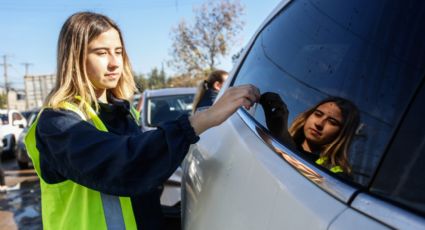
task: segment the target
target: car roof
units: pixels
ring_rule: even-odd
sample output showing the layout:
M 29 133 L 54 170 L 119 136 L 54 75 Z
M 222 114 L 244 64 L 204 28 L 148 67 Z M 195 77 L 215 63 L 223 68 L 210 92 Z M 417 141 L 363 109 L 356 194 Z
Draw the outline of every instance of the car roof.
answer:
M 144 97 L 154 97 L 172 95 L 178 95 L 191 94 L 195 94 L 196 92 L 196 88 L 192 88 L 186 87 L 188 88 L 167 88 L 151 90 L 145 90 L 143 94 L 146 96 Z

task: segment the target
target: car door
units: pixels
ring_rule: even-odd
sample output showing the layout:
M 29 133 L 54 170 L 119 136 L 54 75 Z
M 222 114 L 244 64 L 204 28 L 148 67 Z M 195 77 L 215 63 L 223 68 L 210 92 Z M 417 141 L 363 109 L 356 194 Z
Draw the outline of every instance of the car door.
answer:
M 417 92 L 425 72 L 425 32 L 422 23 L 424 4 L 420 1 L 408 4 L 395 1 L 347 1 L 299 0 L 282 6 L 260 30 L 233 71 L 226 87 L 253 83 L 262 93 L 271 92 L 278 94 L 288 106 L 290 124 L 301 113 L 314 105 L 319 101 L 330 96 L 342 97 L 354 103 L 360 111 L 361 120 L 349 149 L 349 162 L 353 170 L 349 177 L 341 177 L 309 161 L 296 149 L 280 140 L 269 130 L 262 106 L 256 105 L 250 112 L 242 109 L 221 125 L 205 132 L 198 143 L 191 148 L 184 166 L 183 187 L 183 225 L 185 229 L 314 229 L 343 228 L 351 220 L 360 220 L 351 226 L 361 225 L 361 229 L 387 229 L 392 227 L 373 217 L 360 219 L 365 214 L 352 207 L 363 197 L 357 194 L 369 189 L 376 172 L 411 101 Z

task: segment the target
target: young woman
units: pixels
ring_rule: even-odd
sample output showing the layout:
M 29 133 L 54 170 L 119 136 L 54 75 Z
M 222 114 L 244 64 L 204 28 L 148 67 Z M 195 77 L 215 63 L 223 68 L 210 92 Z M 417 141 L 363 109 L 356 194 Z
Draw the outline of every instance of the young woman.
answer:
M 345 99 L 338 97 L 330 97 L 320 102 L 310 109 L 302 113 L 296 117 L 288 131 L 287 126 L 288 112 L 284 103 L 276 93 L 266 93 L 261 96 L 261 101 L 266 115 L 267 125 L 272 133 L 286 143 L 291 142 L 307 159 L 325 167 L 335 173 L 340 173 L 351 174 L 351 168 L 348 162 L 348 150 L 359 123 L 359 112 L 356 106 L 351 102 Z
M 26 136 L 26 145 L 40 179 L 41 188 L 43 229 L 162 229 L 159 186 L 161 186 L 180 164 L 187 152 L 190 144 L 197 142 L 200 133 L 223 122 L 241 106 L 249 107 L 259 99 L 259 92 L 255 87 L 248 85 L 231 88 L 209 109 L 189 117 L 183 116 L 174 121 L 160 124 L 158 130 L 142 133 L 137 123 L 136 115 L 130 107 L 128 100 L 134 93 L 135 87 L 129 61 L 120 30 L 112 20 L 103 15 L 87 12 L 80 12 L 69 17 L 62 27 L 58 40 L 57 77 L 56 85 L 46 100 L 44 108 Z
M 216 70 L 209 74 L 208 78 L 199 85 L 194 99 L 192 112 L 194 113 L 195 111 L 205 109 L 212 105 L 214 102 L 216 98 L 218 93 L 222 86 L 224 81 L 227 79 L 228 75 L 229 74 L 225 71 L 221 70 Z

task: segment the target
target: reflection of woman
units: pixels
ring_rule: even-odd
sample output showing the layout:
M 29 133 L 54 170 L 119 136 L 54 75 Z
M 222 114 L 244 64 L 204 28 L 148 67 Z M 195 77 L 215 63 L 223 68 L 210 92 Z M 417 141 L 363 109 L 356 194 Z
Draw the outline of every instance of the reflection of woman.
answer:
M 357 107 L 351 102 L 345 99 L 338 97 L 330 97 L 320 102 L 312 108 L 302 113 L 295 118 L 289 130 L 289 133 L 296 147 L 310 160 L 329 169 L 335 173 L 343 172 L 349 174 L 351 171 L 347 155 L 349 146 L 354 135 L 359 122 L 359 113 Z M 280 98 L 277 94 L 267 93 L 262 96 L 263 105 L 266 115 L 266 119 L 273 119 L 267 122 L 267 127 L 272 127 L 271 132 L 280 138 L 285 137 L 286 131 L 287 110 Z M 277 130 L 273 123 L 281 124 L 282 129 Z M 279 120 L 276 114 L 280 114 L 283 119 Z M 275 106 L 281 104 L 280 106 Z
M 204 108 L 206 108 L 212 105 L 216 98 L 218 93 L 222 86 L 223 82 L 227 79 L 228 75 L 229 74 L 225 71 L 221 70 L 215 70 L 209 75 L 207 80 L 203 81 L 198 87 L 198 89 L 193 102 L 193 108 L 192 112 L 194 113 L 197 109 Z

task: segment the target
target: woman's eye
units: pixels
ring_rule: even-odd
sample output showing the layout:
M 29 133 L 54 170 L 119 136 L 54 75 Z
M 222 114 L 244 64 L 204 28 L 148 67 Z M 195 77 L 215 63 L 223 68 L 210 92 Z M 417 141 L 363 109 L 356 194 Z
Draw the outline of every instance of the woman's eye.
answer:
M 108 53 L 103 51 L 102 52 L 98 52 L 95 54 L 102 56 L 102 55 L 106 55 Z
M 320 111 L 315 111 L 314 114 L 315 116 L 319 117 L 323 115 L 324 114 Z
M 339 126 L 340 124 L 338 121 L 331 119 L 330 118 L 329 123 L 334 126 Z

